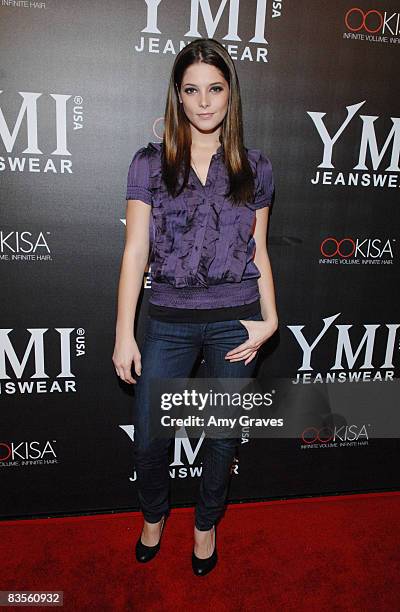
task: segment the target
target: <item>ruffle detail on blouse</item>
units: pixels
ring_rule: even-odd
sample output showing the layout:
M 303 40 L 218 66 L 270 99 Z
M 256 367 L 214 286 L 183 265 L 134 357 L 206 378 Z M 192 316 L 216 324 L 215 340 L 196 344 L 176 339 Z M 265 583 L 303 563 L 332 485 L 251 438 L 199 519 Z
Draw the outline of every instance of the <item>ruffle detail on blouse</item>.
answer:
M 152 220 L 154 227 L 154 245 L 152 253 L 151 270 L 152 278 L 158 282 L 166 282 L 175 287 L 207 287 L 222 283 L 238 283 L 242 280 L 249 258 L 248 247 L 255 215 L 250 204 L 245 206 L 233 207 L 225 195 L 229 187 L 229 179 L 222 160 L 218 157 L 210 162 L 214 165 L 209 169 L 210 183 L 207 189 L 201 188 L 198 178 L 191 169 L 186 189 L 176 198 L 171 198 L 162 180 L 161 155 L 162 143 L 149 143 L 147 148 L 149 155 L 149 187 L 153 194 Z M 256 149 L 247 150 L 249 162 L 255 177 L 257 176 L 257 165 L 261 152 Z M 245 278 L 258 278 L 260 274 L 254 265 Z

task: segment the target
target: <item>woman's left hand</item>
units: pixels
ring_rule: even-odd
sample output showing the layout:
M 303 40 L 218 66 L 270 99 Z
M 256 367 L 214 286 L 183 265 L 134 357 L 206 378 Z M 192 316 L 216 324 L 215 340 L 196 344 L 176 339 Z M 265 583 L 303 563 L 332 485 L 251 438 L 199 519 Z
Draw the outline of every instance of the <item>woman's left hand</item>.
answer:
M 278 327 L 278 320 L 269 318 L 266 320 L 259 321 L 247 320 L 239 320 L 246 327 L 249 336 L 246 341 L 226 353 L 225 358 L 231 362 L 238 361 L 245 359 L 245 366 L 255 358 L 260 347 L 264 343 L 271 337 Z

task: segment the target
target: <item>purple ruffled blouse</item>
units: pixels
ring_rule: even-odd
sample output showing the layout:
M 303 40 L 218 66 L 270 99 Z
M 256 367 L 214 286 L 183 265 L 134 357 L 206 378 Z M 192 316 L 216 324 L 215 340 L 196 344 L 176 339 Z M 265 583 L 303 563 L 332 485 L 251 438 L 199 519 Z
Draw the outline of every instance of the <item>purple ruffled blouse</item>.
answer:
M 255 178 L 255 193 L 253 201 L 235 208 L 224 195 L 229 186 L 228 174 L 224 165 L 221 144 L 211 159 L 205 186 L 191 167 L 188 185 L 178 197 L 171 198 L 162 179 L 161 166 L 161 154 L 163 143 L 150 143 L 139 149 L 134 155 L 128 171 L 126 199 L 140 200 L 152 207 L 150 222 L 150 259 L 151 293 L 149 300 L 153 304 L 177 308 L 216 308 L 236 306 L 252 303 L 259 298 L 258 279 L 261 275 L 254 262 L 255 246 L 253 231 L 256 210 L 270 205 L 274 187 L 271 161 L 258 149 L 245 149 Z

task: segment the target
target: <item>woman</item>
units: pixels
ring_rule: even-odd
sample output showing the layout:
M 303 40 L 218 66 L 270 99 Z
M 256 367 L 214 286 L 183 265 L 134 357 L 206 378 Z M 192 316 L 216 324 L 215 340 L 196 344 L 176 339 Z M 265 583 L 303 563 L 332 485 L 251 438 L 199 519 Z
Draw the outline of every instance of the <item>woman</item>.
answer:
M 160 548 L 161 533 L 168 513 L 169 477 L 168 450 L 171 439 L 151 439 L 149 433 L 151 380 L 156 377 L 184 378 L 189 376 L 199 354 L 203 351 L 207 378 L 252 377 L 259 349 L 276 330 L 278 325 L 271 268 L 266 246 L 268 215 L 274 184 L 270 160 L 259 150 L 245 148 L 243 141 L 240 89 L 233 61 L 223 46 L 214 39 L 196 39 L 181 50 L 174 63 L 168 88 L 163 143 L 150 143 L 136 152 L 129 168 L 127 189 L 126 240 L 119 283 L 115 349 L 112 359 L 118 376 L 127 383 L 136 385 L 134 416 L 135 433 L 134 446 L 139 501 L 144 517 L 144 525 L 136 546 L 136 559 L 142 563 L 151 560 Z M 223 512 L 237 439 L 206 439 L 202 475 L 195 515 L 192 567 L 195 575 L 206 575 L 216 564 L 215 524 Z M 150 248 L 151 288 L 146 333 L 141 353 L 133 335 L 135 312 Z M 132 361 L 138 380 L 131 377 Z

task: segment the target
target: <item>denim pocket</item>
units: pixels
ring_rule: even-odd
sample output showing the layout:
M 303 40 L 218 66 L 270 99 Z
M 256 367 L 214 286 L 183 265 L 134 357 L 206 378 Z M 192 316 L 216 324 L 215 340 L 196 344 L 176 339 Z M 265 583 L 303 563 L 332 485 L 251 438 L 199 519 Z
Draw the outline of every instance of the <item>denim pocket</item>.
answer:
M 237 323 L 243 328 L 247 331 L 246 332 L 248 331 L 244 324 L 240 321 L 245 320 L 243 321 L 252 320 L 259 321 L 263 320 L 261 312 L 259 312 L 259 313 L 245 317 L 244 316 L 241 320 L 237 319 Z

